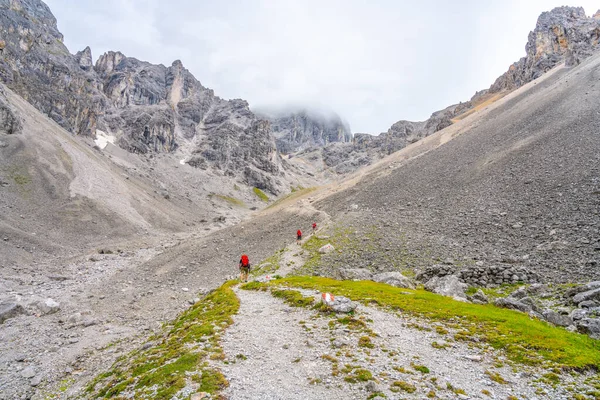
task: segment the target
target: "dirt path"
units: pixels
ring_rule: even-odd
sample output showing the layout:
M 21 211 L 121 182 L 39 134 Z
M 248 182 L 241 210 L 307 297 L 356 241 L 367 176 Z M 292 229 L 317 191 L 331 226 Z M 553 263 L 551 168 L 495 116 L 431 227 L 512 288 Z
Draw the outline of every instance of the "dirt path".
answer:
M 510 363 L 497 351 L 486 345 L 457 341 L 438 324 L 394 314 L 370 307 L 359 306 L 349 324 L 347 315 L 332 316 L 308 309 L 291 307 L 267 293 L 236 289 L 242 305 L 233 323 L 223 336 L 222 345 L 229 363 L 220 365 L 230 385 L 223 395 L 232 399 L 354 399 L 378 398 L 377 393 L 389 399 L 411 398 L 466 399 L 533 399 L 537 398 L 568 399 L 572 397 L 565 387 L 571 384 L 576 387 L 585 377 L 576 378 L 561 376 L 561 386 L 543 382 L 543 375 L 550 371 Z M 370 337 L 371 345 L 363 346 L 359 343 L 365 337 Z M 305 295 L 319 296 L 319 292 L 301 291 Z

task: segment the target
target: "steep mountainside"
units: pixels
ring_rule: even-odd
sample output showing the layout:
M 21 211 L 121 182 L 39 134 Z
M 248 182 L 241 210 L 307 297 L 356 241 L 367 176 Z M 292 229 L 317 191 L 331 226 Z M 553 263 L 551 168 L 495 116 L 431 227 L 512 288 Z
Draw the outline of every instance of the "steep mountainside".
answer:
M 313 147 L 326 147 L 329 143 L 346 142 L 352 141 L 352 134 L 349 125 L 345 122 L 336 114 L 331 113 L 328 115 L 315 111 L 302 110 L 288 113 L 276 113 L 270 114 L 266 113 L 264 117 L 270 120 L 273 134 L 276 139 L 277 149 L 283 153 L 291 153 Z
M 269 122 L 256 118 L 244 100 L 224 100 L 214 95 L 213 91 L 202 86 L 180 61 L 176 61 L 169 67 L 152 64 L 128 57 L 118 52 L 107 52 L 92 66 L 92 55 L 89 47 L 72 56 L 64 45 L 54 17 L 46 5 L 39 0 L 0 0 L 0 29 L 5 44 L 0 62 L 0 78 L 11 88 L 66 129 L 74 133 L 95 137 L 99 130 L 125 150 L 135 153 L 175 153 L 191 165 L 202 169 L 213 168 L 228 176 L 236 176 L 243 183 L 277 194 L 289 189 L 290 181 L 283 178 L 285 168 L 277 152 Z
M 421 122 L 399 121 L 392 125 L 388 131 L 377 136 L 355 134 L 353 143 L 345 145 L 334 145 L 324 150 L 323 159 L 327 166 L 339 173 L 351 172 L 378 159 L 401 149 L 452 124 L 458 120 L 502 97 L 507 93 L 539 77 L 562 62 L 569 66 L 577 65 L 592 54 L 600 46 L 600 11 L 592 17 L 587 17 L 582 7 L 559 7 L 541 14 L 534 30 L 530 32 L 526 46 L 526 56 L 511 66 L 508 71 L 497 79 L 489 89 L 477 92 L 469 101 L 450 106 L 440 111 L 434 112 L 428 120 Z

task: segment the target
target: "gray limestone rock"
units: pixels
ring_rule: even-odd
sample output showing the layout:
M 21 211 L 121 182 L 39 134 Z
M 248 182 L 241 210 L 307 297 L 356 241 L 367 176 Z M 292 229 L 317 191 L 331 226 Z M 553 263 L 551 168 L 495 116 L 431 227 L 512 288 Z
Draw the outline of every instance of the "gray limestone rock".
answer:
M 458 300 L 466 301 L 466 296 L 465 291 L 468 287 L 465 283 L 461 282 L 457 276 L 453 275 L 449 275 L 442 277 L 434 277 L 429 280 L 425 285 L 425 289 L 429 291 L 443 295 L 452 297 Z
M 555 311 L 549 310 L 545 310 L 542 314 L 545 320 L 546 320 L 554 325 L 566 327 L 572 324 L 573 322 L 569 316 L 560 314 Z
M 372 278 L 373 281 L 383 283 L 397 287 L 413 289 L 415 288 L 415 285 L 410 278 L 407 277 L 396 271 L 386 272 L 375 275 Z
M 59 311 L 60 309 L 60 303 L 56 302 L 55 300 L 51 298 L 47 298 L 47 299 L 37 302 L 36 305 L 37 309 L 39 310 L 42 315 L 47 315 L 55 313 Z
M 356 303 L 345 297 L 341 296 L 335 296 L 333 301 L 322 300 L 323 302 L 335 312 L 338 313 L 348 313 L 356 309 L 357 305 Z
M 339 273 L 342 279 L 347 280 L 370 280 L 372 276 L 372 272 L 365 268 L 349 268 L 347 269 L 339 269 Z
M 478 304 L 487 304 L 489 301 L 488 297 L 485 294 L 481 289 L 478 289 L 477 292 L 467 298 L 472 302 Z
M 0 323 L 2 323 L 8 319 L 13 318 L 21 314 L 25 314 L 25 310 L 20 304 L 13 302 L 0 303 Z
M 579 332 L 587 334 L 591 337 L 595 339 L 600 339 L 600 319 L 594 318 L 584 318 L 576 322 L 576 327 Z
M 533 311 L 532 306 L 529 304 L 524 303 L 514 298 L 509 297 L 497 299 L 494 303 L 496 306 L 511 309 L 520 311 L 525 313 L 529 313 Z
M 593 289 L 588 291 L 576 294 L 572 299 L 573 303 L 578 304 L 584 301 L 590 301 L 600 300 L 600 288 L 596 288 L 598 289 Z

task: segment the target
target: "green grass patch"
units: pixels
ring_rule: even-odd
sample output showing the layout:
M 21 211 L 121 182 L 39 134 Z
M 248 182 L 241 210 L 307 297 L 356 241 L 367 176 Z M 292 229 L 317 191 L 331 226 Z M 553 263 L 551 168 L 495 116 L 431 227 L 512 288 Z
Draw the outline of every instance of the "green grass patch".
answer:
M 253 191 L 257 197 L 261 200 L 265 202 L 269 202 L 269 198 L 263 191 L 256 187 L 255 188 L 254 186 Z
M 135 350 L 115 363 L 111 370 L 97 376 L 86 388 L 86 392 L 96 398 L 110 398 L 122 396 L 126 393 L 136 398 L 169 399 L 175 396 L 191 381 L 200 384 L 200 391 L 216 394 L 228 384 L 222 374 L 208 364 L 207 359 L 223 359 L 223 354 L 219 344 L 219 333 L 233 322 L 231 317 L 239 310 L 239 301 L 231 287 L 237 281 L 230 281 L 208 295 L 202 300 L 180 314 L 178 318 L 165 326 L 162 334 L 152 337 L 151 346 L 146 349 Z
M 293 290 L 272 289 L 271 293 L 275 298 L 280 298 L 287 304 L 294 307 L 309 307 L 313 305 L 314 301 L 314 297 L 307 297 L 303 296 L 299 291 Z
M 394 381 L 391 386 L 390 389 L 391 391 L 396 392 L 400 391 L 400 390 L 404 391 L 408 393 L 412 393 L 416 391 L 416 387 L 413 385 L 404 381 Z
M 251 271 L 251 276 L 257 276 L 267 274 L 272 274 L 281 268 L 281 262 L 283 254 L 285 251 L 285 249 L 281 249 L 276 251 L 273 255 L 263 260 L 258 264 L 257 268 L 253 268 Z
M 238 207 L 243 207 L 243 208 L 247 207 L 245 203 L 241 200 L 236 198 L 224 195 L 216 194 L 209 194 L 208 197 L 212 199 L 216 199 L 221 200 L 231 205 Z
M 538 364 L 546 362 L 555 366 L 580 370 L 589 369 L 598 370 L 600 366 L 600 341 L 596 341 L 585 335 L 569 332 L 563 329 L 532 318 L 525 314 L 515 311 L 496 307 L 492 305 L 480 305 L 456 301 L 451 298 L 420 290 L 411 290 L 369 281 L 341 281 L 318 277 L 298 277 L 286 278 L 275 283 L 317 290 L 346 296 L 356 301 L 361 301 L 366 304 L 373 304 L 429 319 L 463 327 L 468 336 L 483 340 L 495 348 L 504 350 L 508 358 L 516 362 L 527 364 Z
M 507 384 L 508 382 L 497 372 L 492 372 L 488 370 L 486 370 L 485 373 L 491 380 L 497 383 L 502 384 Z
M 423 373 L 421 374 L 426 374 L 430 372 L 429 368 L 423 365 L 419 365 L 413 364 L 411 366 L 417 371 Z

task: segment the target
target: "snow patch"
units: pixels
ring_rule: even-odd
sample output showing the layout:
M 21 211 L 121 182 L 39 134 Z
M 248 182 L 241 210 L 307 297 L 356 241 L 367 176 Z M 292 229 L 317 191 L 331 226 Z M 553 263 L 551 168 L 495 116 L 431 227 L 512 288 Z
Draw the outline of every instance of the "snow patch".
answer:
M 183 160 L 182 158 L 179 162 L 181 165 L 185 165 L 186 161 L 185 157 Z
M 95 141 L 96 145 L 102 149 L 103 149 L 110 143 L 114 145 L 116 139 L 115 136 L 107 134 L 106 132 L 100 130 L 96 130 L 96 137 Z

